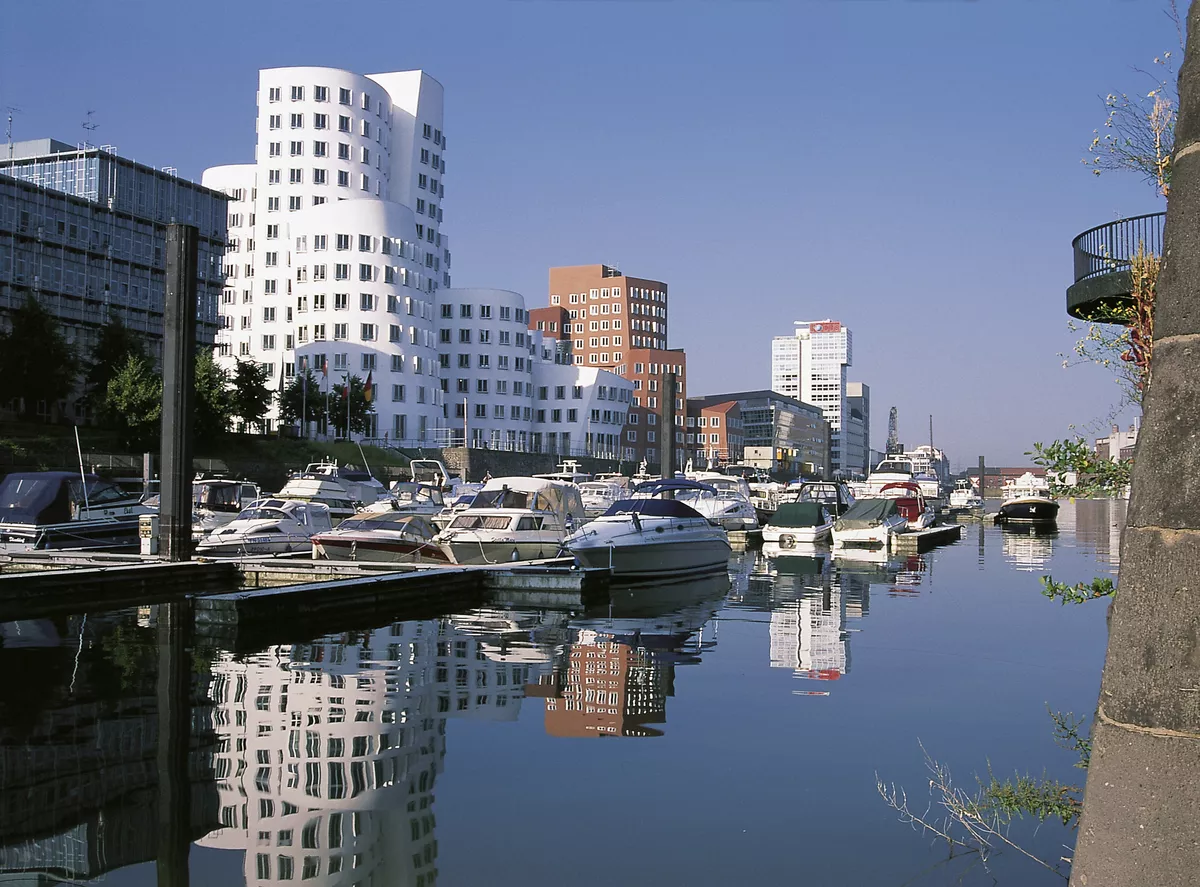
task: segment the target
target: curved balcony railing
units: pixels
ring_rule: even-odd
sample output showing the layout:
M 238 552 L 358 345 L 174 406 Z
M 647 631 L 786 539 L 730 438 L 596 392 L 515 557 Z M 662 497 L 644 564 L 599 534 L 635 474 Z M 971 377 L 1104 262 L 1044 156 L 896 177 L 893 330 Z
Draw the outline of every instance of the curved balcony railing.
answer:
M 1067 289 L 1067 310 L 1070 315 L 1082 319 L 1122 323 L 1132 296 L 1129 271 L 1133 256 L 1141 249 L 1147 253 L 1161 256 L 1163 252 L 1165 213 L 1161 212 L 1120 219 L 1085 231 L 1072 240 L 1075 284 Z
M 1075 283 L 1100 275 L 1128 269 L 1132 258 L 1140 246 L 1147 253 L 1162 255 L 1165 212 L 1160 212 L 1118 220 L 1092 228 L 1078 235 L 1073 241 Z

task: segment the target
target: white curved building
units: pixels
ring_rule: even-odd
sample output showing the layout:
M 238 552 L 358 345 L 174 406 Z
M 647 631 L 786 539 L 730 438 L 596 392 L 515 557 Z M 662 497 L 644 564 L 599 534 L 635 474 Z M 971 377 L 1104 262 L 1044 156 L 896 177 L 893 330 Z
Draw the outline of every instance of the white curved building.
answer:
M 419 439 L 442 422 L 431 336 L 435 291 L 450 283 L 448 242 L 441 235 L 446 140 L 442 130 L 443 89 L 439 83 L 420 70 L 365 76 L 334 68 L 296 67 L 260 70 L 255 164 L 217 167 L 204 172 L 203 183 L 231 194 L 230 239 L 237 242 L 226 263 L 230 275 L 222 301 L 218 354 L 226 358 L 253 359 L 269 367 L 274 378 L 295 374 L 298 355 L 329 353 L 331 379 L 374 372 L 378 433 Z M 392 359 L 403 354 L 402 372 L 421 381 L 392 381 Z M 326 341 L 346 343 L 335 348 L 316 345 L 314 326 L 324 326 Z M 390 295 L 404 304 L 400 312 L 389 311 Z M 390 341 L 393 327 L 402 327 L 403 341 Z M 393 384 L 403 387 L 403 400 L 392 400 Z M 335 356 L 345 357 L 345 367 L 335 367 Z M 316 296 L 325 296 L 324 308 L 317 308 Z M 334 327 L 346 335 L 334 340 Z

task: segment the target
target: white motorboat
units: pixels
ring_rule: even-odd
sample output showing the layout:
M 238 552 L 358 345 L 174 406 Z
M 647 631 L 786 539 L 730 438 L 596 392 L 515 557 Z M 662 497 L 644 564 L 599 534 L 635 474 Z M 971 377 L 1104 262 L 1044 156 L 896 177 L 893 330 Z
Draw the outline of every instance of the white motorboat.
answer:
M 197 541 L 218 528 L 231 522 L 241 510 L 262 496 L 258 486 L 250 482 L 219 478 L 199 478 L 193 481 L 193 539 Z
M 622 499 L 614 503 L 607 512 L 564 539 L 564 546 L 586 567 L 610 568 L 614 576 L 628 579 L 648 579 L 727 570 L 731 550 L 726 532 L 719 523 L 710 520 L 691 507 L 687 495 L 702 492 L 715 493 L 712 488 L 697 482 L 678 478 L 647 483 L 635 488 L 636 497 Z M 669 494 L 677 498 L 663 498 Z
M 341 480 L 332 475 L 320 473 L 310 474 L 306 472 L 290 478 L 284 486 L 274 496 L 279 499 L 292 500 L 325 505 L 334 525 L 357 512 L 358 502 L 349 492 Z
M 439 488 L 448 500 L 456 498 L 465 492 L 459 488 L 467 485 L 462 477 L 451 477 L 449 470 L 440 459 L 412 459 L 409 465 L 409 470 L 412 482 L 425 484 Z M 392 483 L 394 488 L 398 483 Z
M 329 508 L 322 503 L 276 498 L 266 498 L 256 501 L 239 513 L 232 522 L 215 530 L 200 541 L 196 550 L 197 555 L 222 556 L 276 554 L 311 551 L 313 535 L 332 529 Z
M 875 498 L 887 484 L 909 482 L 914 480 L 915 471 L 912 460 L 899 454 L 888 456 L 877 465 L 864 481 L 856 485 L 859 489 L 854 492 L 855 498 Z
M 452 522 L 453 518 L 469 507 L 477 493 L 483 489 L 484 484 L 468 483 L 458 484 L 454 489 L 458 495 L 454 498 L 445 499 L 446 504 L 442 511 L 432 517 L 432 521 L 439 531 L 444 529 Z
M 780 503 L 791 502 L 818 502 L 824 505 L 831 515 L 836 518 L 844 514 L 856 500 L 846 483 L 835 481 L 797 481 L 788 486 L 787 490 L 780 496 Z
M 891 498 L 859 499 L 835 522 L 832 532 L 834 546 L 857 545 L 874 545 L 890 547 L 893 535 L 907 529 L 907 520 L 899 509 L 897 499 Z
M 742 531 L 756 529 L 759 525 L 757 513 L 751 500 L 748 483 L 744 478 L 709 472 L 698 472 L 687 478 L 710 488 L 683 492 L 677 496 L 705 517 L 718 522 L 727 530 Z
M 908 530 L 920 530 L 932 526 L 936 519 L 935 511 L 925 498 L 918 483 L 911 481 L 886 484 L 879 495 L 884 498 L 891 498 L 895 500 L 899 511 L 906 520 Z
M 20 472 L 7 475 L 0 483 L 0 553 L 46 549 L 137 550 L 139 543 L 139 519 L 142 514 L 155 513 L 157 509 L 143 501 L 140 495 L 131 495 L 115 484 L 93 475 L 82 476 L 76 472 L 48 471 L 44 472 Z
M 1017 478 L 1009 481 L 1003 486 L 1002 501 L 996 521 L 1000 522 L 1055 523 L 1060 506 L 1051 495 L 1047 478 L 1027 472 Z
M 630 488 L 630 478 L 619 472 L 598 472 L 592 479 L 596 482 L 603 482 L 615 484 L 628 491 Z
M 595 518 L 605 513 L 614 503 L 623 498 L 628 498 L 628 488 L 614 483 L 598 481 L 589 481 L 579 485 L 580 493 L 586 516 L 590 519 Z
M 535 478 L 555 480 L 579 484 L 592 480 L 591 474 L 581 471 L 578 460 L 567 459 L 558 465 L 559 470 L 556 472 L 532 475 Z
M 450 559 L 458 564 L 493 564 L 555 557 L 560 553 L 564 537 L 586 518 L 577 485 L 557 480 L 523 477 L 500 477 L 488 481 L 466 509 L 457 514 L 435 538 Z
M 440 488 L 421 483 L 405 482 L 394 482 L 385 498 L 362 509 L 362 513 L 385 514 L 394 512 L 423 515 L 430 518 L 442 512 L 446 505 Z
M 359 469 L 352 465 L 339 466 L 336 460 L 327 460 L 319 462 L 310 463 L 299 477 L 323 477 L 338 481 L 354 503 L 360 505 L 369 505 L 386 496 L 387 488 L 367 471 Z
M 954 490 L 950 492 L 949 507 L 952 512 L 966 512 L 984 508 L 984 501 L 973 484 L 967 477 L 957 481 Z
M 799 543 L 810 543 L 826 541 L 829 537 L 834 524 L 834 518 L 822 503 L 813 501 L 798 501 L 780 504 L 768 524 L 761 529 L 764 542 L 779 544 L 781 548 L 790 548 Z
M 425 515 L 394 510 L 386 512 L 364 511 L 342 521 L 337 527 L 313 536 L 313 559 L 322 558 L 331 560 L 397 563 L 448 562 L 446 555 L 434 541 L 437 529 Z

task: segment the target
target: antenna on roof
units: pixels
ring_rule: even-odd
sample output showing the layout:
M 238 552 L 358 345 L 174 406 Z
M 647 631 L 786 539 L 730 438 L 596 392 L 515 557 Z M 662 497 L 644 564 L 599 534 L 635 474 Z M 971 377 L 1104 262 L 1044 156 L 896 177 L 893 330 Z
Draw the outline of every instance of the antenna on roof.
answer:
M 92 135 L 99 126 L 99 124 L 93 121 L 94 110 L 87 110 L 85 121 L 81 123 L 81 127 L 85 130 L 85 135 L 83 143 L 83 147 L 92 147 L 88 137 Z
M 7 115 L 6 130 L 5 134 L 8 147 L 8 156 L 10 160 L 14 157 L 14 145 L 12 135 L 12 131 L 13 117 L 14 113 L 20 113 L 22 109 L 15 106 L 6 106 Z

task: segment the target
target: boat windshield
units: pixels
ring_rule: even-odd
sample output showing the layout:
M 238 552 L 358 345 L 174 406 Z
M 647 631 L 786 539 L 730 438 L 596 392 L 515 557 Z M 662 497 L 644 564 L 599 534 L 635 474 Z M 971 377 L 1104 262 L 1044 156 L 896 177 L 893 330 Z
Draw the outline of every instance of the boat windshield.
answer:
M 475 496 L 470 508 L 502 508 L 523 509 L 532 507 L 530 501 L 536 498 L 536 493 L 528 493 L 505 488 L 480 491 Z
M 896 461 L 885 461 L 880 463 L 875 470 L 876 473 L 896 473 L 910 475 L 914 472 L 911 463 Z
M 803 502 L 813 502 L 825 504 L 838 504 L 838 491 L 836 487 L 832 485 L 809 485 L 801 488 L 798 501 Z
M 240 507 L 240 485 L 235 483 L 223 483 L 219 484 L 205 483 L 195 485 L 194 505 L 199 508 L 220 512 L 231 512 L 236 513 Z
M 615 485 L 607 483 L 595 482 L 588 482 L 580 485 L 580 491 L 582 495 L 605 496 L 612 496 L 615 492 Z
M 505 530 L 509 528 L 512 518 L 507 516 L 491 515 L 482 516 L 468 514 L 464 514 L 454 519 L 450 528 L 459 529 L 474 529 Z
M 441 492 L 428 486 L 419 484 L 398 484 L 391 493 L 400 505 L 424 504 L 443 505 Z
M 289 519 L 289 515 L 282 510 L 274 508 L 252 506 L 245 509 L 238 514 L 236 520 L 242 521 L 259 520 L 285 520 Z
M 395 532 L 402 531 L 430 539 L 436 532 L 431 524 L 420 516 L 393 512 L 365 513 L 348 517 L 339 524 L 338 531 L 352 530 L 357 531 L 385 530 Z

